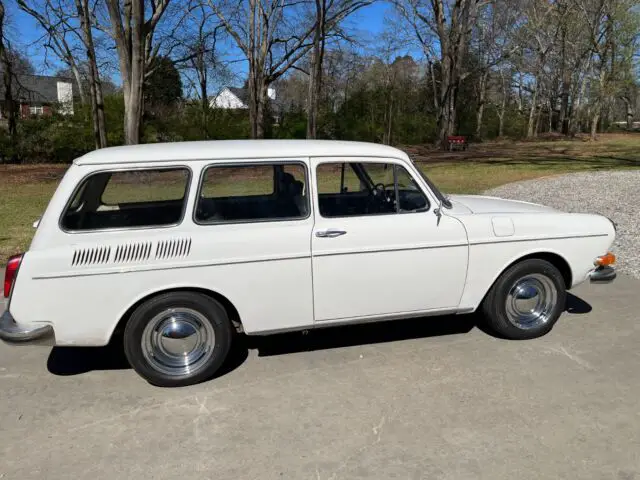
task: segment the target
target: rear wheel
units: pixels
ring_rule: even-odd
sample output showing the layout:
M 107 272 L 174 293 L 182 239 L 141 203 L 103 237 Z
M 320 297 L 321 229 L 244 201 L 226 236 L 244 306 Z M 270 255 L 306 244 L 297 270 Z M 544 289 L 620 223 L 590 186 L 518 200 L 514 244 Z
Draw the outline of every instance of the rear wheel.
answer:
M 544 260 L 538 259 L 529 259 L 518 263 L 506 270 L 498 279 L 492 287 L 483 303 L 482 308 L 486 321 L 491 330 L 503 337 L 511 339 L 529 339 L 539 337 L 549 332 L 563 311 L 566 300 L 566 287 L 562 275 L 554 265 Z
M 191 385 L 210 378 L 222 365 L 229 351 L 232 332 L 231 325 L 225 310 L 218 302 L 204 295 L 191 292 L 173 292 L 159 295 L 140 305 L 133 313 L 127 324 L 124 335 L 124 347 L 127 358 L 137 373 L 154 385 L 167 387 Z

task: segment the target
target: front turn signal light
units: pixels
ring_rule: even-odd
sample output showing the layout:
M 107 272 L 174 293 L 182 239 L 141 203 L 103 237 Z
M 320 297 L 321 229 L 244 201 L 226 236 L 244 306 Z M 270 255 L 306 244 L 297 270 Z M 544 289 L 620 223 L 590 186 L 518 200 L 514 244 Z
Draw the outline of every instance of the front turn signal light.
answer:
M 614 254 L 610 252 L 607 253 L 607 254 L 597 257 L 594 263 L 597 266 L 609 266 L 614 264 L 616 260 L 616 258 Z

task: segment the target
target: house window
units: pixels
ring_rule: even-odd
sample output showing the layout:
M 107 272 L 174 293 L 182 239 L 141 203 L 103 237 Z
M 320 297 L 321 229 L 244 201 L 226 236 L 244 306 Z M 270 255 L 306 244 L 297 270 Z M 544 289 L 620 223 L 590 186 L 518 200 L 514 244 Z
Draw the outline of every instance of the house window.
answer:
M 43 115 L 44 113 L 44 107 L 42 106 L 31 106 L 30 105 L 29 110 L 30 115 Z

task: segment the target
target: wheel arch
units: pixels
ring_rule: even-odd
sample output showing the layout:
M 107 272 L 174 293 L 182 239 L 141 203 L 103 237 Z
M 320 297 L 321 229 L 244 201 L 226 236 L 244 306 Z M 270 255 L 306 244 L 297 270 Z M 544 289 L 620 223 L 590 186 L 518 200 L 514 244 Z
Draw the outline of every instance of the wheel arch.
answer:
M 512 262 L 501 271 L 496 280 L 508 269 L 514 265 L 523 261 L 531 259 L 538 259 L 547 261 L 556 267 L 560 272 L 565 282 L 565 286 L 567 290 L 571 288 L 573 280 L 573 274 L 570 266 L 567 260 L 559 254 L 554 252 L 536 252 L 521 257 Z
M 189 286 L 183 287 L 174 287 L 157 290 L 146 294 L 137 300 L 125 310 L 112 330 L 110 334 L 110 340 L 122 333 L 129 319 L 133 313 L 140 305 L 157 296 L 162 294 L 178 292 L 188 292 L 199 293 L 209 297 L 217 301 L 223 306 L 233 325 L 238 331 L 242 331 L 242 322 L 238 311 L 234 304 L 224 295 L 216 291 L 200 287 Z
M 566 289 L 569 290 L 573 283 L 573 274 L 569 262 L 559 253 L 546 250 L 532 252 L 519 256 L 508 263 L 498 272 L 489 284 L 480 300 L 476 305 L 476 308 L 482 304 L 494 285 L 503 274 L 511 267 L 523 261 L 534 259 L 538 259 L 547 261 L 556 267 L 560 272 L 564 280 Z

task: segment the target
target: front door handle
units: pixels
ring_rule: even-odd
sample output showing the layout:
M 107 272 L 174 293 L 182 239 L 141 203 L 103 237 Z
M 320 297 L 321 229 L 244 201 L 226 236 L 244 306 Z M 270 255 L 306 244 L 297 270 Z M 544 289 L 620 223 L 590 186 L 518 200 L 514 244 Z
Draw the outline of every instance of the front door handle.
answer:
M 346 234 L 347 232 L 343 230 L 332 229 L 328 229 L 326 230 L 320 230 L 315 233 L 316 237 L 323 238 L 333 238 L 341 236 Z

